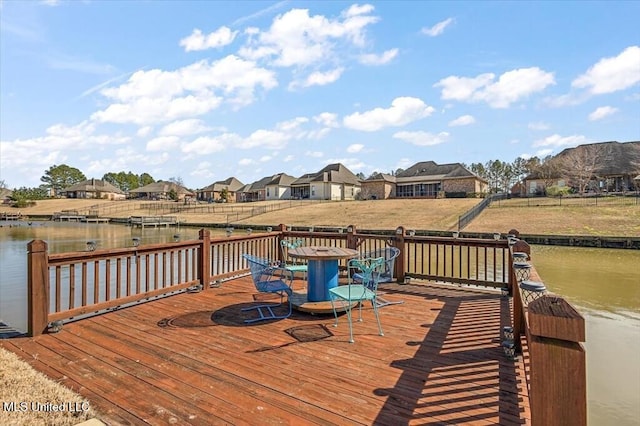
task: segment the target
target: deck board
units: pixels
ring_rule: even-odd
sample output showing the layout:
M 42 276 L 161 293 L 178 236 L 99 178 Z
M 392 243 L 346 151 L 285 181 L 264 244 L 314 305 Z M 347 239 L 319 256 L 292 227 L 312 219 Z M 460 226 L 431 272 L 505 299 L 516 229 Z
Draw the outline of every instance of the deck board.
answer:
M 253 303 L 255 292 L 249 278 L 239 278 L 199 293 L 185 293 L 67 324 L 60 333 L 0 340 L 0 346 L 17 353 L 36 368 L 85 396 L 107 424 L 382 424 L 530 424 L 530 412 L 522 362 L 506 360 L 500 345 L 500 332 L 511 316 L 509 301 L 495 292 L 418 282 L 407 285 L 386 284 L 385 299 L 405 301 L 379 309 L 385 336 L 379 336 L 371 308 L 363 309 L 364 322 L 354 322 L 355 343 L 350 345 L 346 316 L 340 316 L 337 328 L 332 315 L 313 315 L 297 312 L 285 320 L 243 324 L 250 314 L 239 311 Z

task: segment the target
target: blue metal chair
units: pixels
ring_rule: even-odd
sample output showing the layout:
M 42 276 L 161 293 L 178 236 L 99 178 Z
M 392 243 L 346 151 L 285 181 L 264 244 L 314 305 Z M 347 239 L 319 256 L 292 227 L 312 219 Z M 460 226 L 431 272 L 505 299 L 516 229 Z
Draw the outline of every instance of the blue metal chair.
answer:
M 386 283 L 394 281 L 394 271 L 396 258 L 399 256 L 400 250 L 395 247 L 387 247 L 379 249 L 373 251 L 364 253 L 363 258 L 384 258 L 384 267 L 379 276 L 378 283 Z M 389 301 L 378 295 L 376 302 L 378 307 L 382 307 L 384 306 L 405 303 L 402 301 Z M 356 273 L 354 279 L 357 283 L 362 281 L 360 274 Z
M 264 320 L 288 318 L 292 312 L 291 296 L 293 292 L 291 286 L 294 274 L 279 267 L 274 267 L 269 260 L 246 254 L 242 255 L 248 263 L 255 288 L 262 293 L 272 293 L 280 295 L 280 303 L 262 304 L 241 309 L 245 311 L 257 310 L 259 317 L 245 320 L 244 323 L 251 323 Z M 285 295 L 287 296 L 288 311 L 284 314 L 278 316 L 273 310 L 282 306 Z M 289 275 L 288 283 L 280 276 L 275 275 L 276 271 Z
M 348 284 L 336 287 L 329 290 L 331 297 L 331 303 L 335 318 L 334 328 L 338 326 L 338 318 L 336 305 L 339 301 L 343 301 L 342 305 L 346 310 L 349 323 L 350 335 L 350 343 L 354 343 L 352 320 L 352 308 L 355 304 L 359 304 L 359 321 L 362 321 L 362 304 L 366 301 L 371 301 L 373 309 L 377 322 L 380 336 L 384 336 L 378 313 L 378 304 L 376 303 L 378 282 L 384 265 L 384 258 L 368 258 L 364 259 L 351 259 L 348 263 Z M 354 277 L 356 272 L 360 278 L 360 283 L 354 282 Z
M 282 260 L 281 267 L 289 271 L 293 274 L 299 272 L 303 272 L 303 278 L 306 280 L 308 269 L 307 264 L 298 263 L 295 259 L 290 258 L 288 254 L 288 250 L 300 247 L 304 243 L 302 239 L 290 240 L 285 239 L 281 240 Z

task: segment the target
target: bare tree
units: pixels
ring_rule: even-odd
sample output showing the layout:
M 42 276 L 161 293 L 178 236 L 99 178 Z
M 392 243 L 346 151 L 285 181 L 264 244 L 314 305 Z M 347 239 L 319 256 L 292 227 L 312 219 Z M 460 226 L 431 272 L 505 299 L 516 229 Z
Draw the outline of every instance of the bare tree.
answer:
M 566 151 L 560 154 L 557 159 L 564 176 L 568 178 L 577 189 L 580 194 L 583 194 L 588 185 L 597 175 L 598 170 L 602 167 L 603 160 L 607 155 L 607 148 L 602 144 L 591 144 L 577 147 Z

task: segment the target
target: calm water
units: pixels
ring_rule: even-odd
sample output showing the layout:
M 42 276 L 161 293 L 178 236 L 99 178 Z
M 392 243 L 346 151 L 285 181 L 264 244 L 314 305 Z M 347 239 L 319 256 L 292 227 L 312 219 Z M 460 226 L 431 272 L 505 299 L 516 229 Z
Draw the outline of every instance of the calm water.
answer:
M 532 253 L 534 264 L 549 290 L 564 297 L 580 310 L 586 318 L 589 421 L 589 425 L 640 425 L 640 328 L 640 251 L 580 248 L 533 246 Z M 42 239 L 48 242 L 50 253 L 86 250 L 86 242 L 92 240 L 98 242 L 98 248 L 131 247 L 132 238 L 137 237 L 145 244 L 173 241 L 174 235 L 179 233 L 182 240 L 197 239 L 198 230 L 194 228 L 149 228 L 142 230 L 121 225 L 75 224 L 36 222 L 31 226 L 24 224 L 9 227 L 9 222 L 0 223 L 0 319 L 18 329 L 26 330 L 26 244 L 33 239 Z M 211 232 L 223 233 L 220 229 Z
M 549 290 L 566 298 L 585 316 L 586 328 L 586 339 L 589 425 L 640 425 L 640 250 L 627 250 L 533 246 L 532 259 L 539 274 Z
M 97 242 L 97 249 L 125 247 L 130 247 L 134 238 L 140 238 L 141 245 L 174 241 L 174 236 L 178 235 L 181 240 L 189 240 L 198 239 L 199 228 L 135 228 L 124 225 L 35 222 L 30 225 L 24 222 L 0 222 L 0 320 L 21 331 L 26 331 L 27 326 L 26 309 L 27 294 L 26 281 L 27 255 L 27 244 L 34 239 L 41 239 L 47 242 L 50 253 L 56 253 L 87 250 L 87 241 Z M 211 229 L 211 235 L 223 234 L 225 230 Z

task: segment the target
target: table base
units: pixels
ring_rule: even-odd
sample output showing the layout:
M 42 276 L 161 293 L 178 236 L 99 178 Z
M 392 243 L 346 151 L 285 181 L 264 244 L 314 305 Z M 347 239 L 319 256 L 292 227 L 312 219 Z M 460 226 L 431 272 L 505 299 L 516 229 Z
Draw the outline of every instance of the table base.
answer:
M 307 300 L 307 293 L 294 292 L 292 298 L 291 296 L 292 307 L 298 311 L 313 314 L 333 314 L 332 306 L 330 301 L 311 302 Z M 336 301 L 336 312 L 344 312 L 347 308 L 347 302 Z M 352 302 L 352 308 L 356 306 L 358 302 Z

